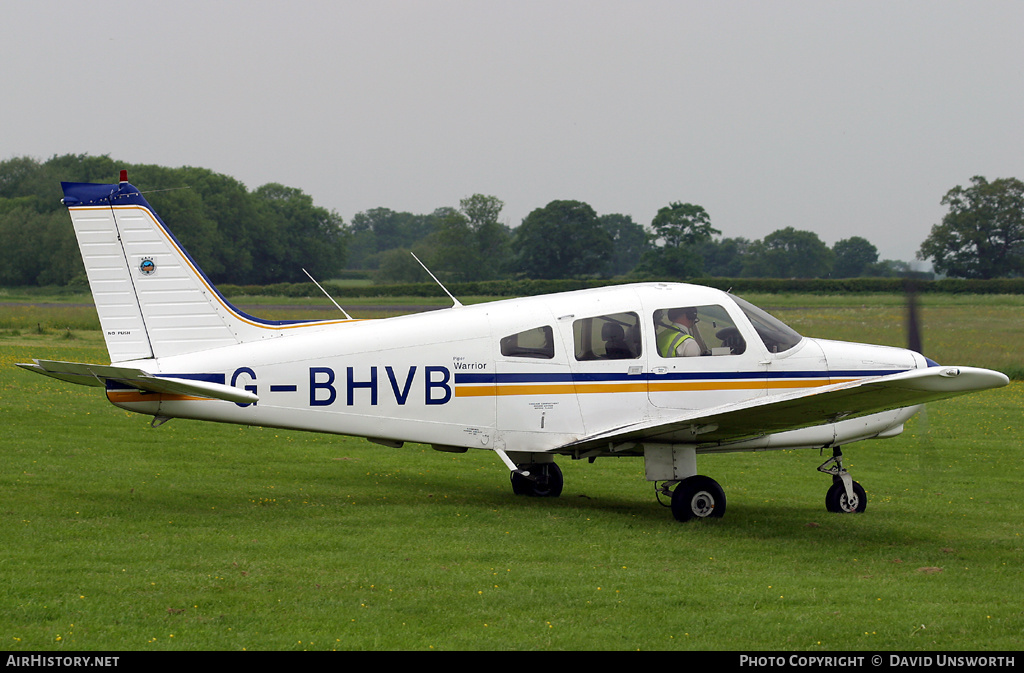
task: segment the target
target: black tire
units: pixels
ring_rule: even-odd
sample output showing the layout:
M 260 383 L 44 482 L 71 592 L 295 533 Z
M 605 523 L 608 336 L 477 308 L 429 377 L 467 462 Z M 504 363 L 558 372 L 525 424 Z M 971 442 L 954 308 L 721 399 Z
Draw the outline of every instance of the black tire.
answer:
M 833 513 L 861 513 L 865 511 L 867 503 L 866 493 L 862 486 L 857 482 L 853 482 L 854 500 L 851 502 L 848 497 L 843 483 L 840 481 L 831 486 L 826 495 L 826 510 Z
M 682 480 L 672 492 L 671 507 L 674 517 L 679 521 L 683 522 L 698 518 L 720 518 L 725 515 L 726 505 L 726 499 L 724 491 L 718 483 L 709 477 L 698 475 Z
M 548 463 L 521 465 L 521 469 L 531 474 L 529 478 L 515 472 L 511 472 L 511 481 L 513 493 L 517 495 L 525 495 L 535 497 L 558 497 L 562 493 L 564 482 L 560 468 L 554 462 Z
M 516 495 L 528 495 L 532 489 L 531 487 L 532 481 L 528 478 L 516 472 L 511 472 L 511 482 L 513 493 Z

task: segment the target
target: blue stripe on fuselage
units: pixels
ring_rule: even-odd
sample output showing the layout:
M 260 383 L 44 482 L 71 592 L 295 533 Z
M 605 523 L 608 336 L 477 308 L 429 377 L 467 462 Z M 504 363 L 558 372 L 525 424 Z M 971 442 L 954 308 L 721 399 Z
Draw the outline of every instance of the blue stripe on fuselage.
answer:
M 614 373 L 454 373 L 454 384 L 501 384 L 524 383 L 554 383 L 632 381 L 702 380 L 809 379 L 836 378 L 861 378 L 882 376 L 900 373 L 907 370 L 836 370 L 832 371 L 740 372 L 695 372 L 655 374 L 651 373 L 636 374 Z

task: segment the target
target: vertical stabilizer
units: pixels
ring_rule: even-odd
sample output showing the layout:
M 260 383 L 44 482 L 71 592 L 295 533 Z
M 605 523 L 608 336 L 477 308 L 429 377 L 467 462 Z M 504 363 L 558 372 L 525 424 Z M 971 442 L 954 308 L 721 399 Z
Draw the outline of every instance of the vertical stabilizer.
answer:
M 220 294 L 170 232 L 139 191 L 123 175 L 120 184 L 62 183 L 65 205 L 69 208 L 111 360 L 115 362 L 164 357 L 207 350 L 278 335 L 280 330 L 301 326 L 309 322 L 263 321 L 237 310 Z

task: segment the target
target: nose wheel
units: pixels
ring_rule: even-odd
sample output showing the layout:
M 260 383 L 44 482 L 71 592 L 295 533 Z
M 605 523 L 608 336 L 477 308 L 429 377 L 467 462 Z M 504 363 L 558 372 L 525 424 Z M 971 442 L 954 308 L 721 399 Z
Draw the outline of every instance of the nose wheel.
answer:
M 835 447 L 831 458 L 816 469 L 833 477 L 833 484 L 828 490 L 826 496 L 826 510 L 835 513 L 860 513 L 865 511 L 867 503 L 866 492 L 860 484 L 852 480 L 852 478 L 842 465 L 842 455 L 840 447 Z
M 864 490 L 858 482 L 852 482 L 853 490 L 853 496 L 851 497 L 847 494 L 845 485 L 842 483 L 835 483 L 828 490 L 826 496 L 826 508 L 829 512 L 838 513 L 859 513 L 865 511 L 867 502 L 866 494 Z

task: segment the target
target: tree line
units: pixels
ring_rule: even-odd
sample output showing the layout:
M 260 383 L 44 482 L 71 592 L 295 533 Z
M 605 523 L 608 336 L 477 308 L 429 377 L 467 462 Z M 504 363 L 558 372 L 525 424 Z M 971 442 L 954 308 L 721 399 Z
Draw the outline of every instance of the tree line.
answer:
M 43 161 L 22 157 L 0 162 L 0 286 L 59 285 L 82 281 L 84 271 L 64 207 L 60 203 L 60 182 L 110 182 L 120 168 L 127 168 L 132 180 L 214 282 L 248 285 L 306 281 L 302 268 L 323 281 L 354 273 L 385 283 L 421 282 L 425 274 L 411 252 L 445 282 L 471 282 L 506 279 L 578 279 L 813 278 L 897 277 L 912 274 L 909 262 L 879 259 L 878 248 L 861 236 L 851 236 L 828 247 L 816 233 L 786 226 L 758 240 L 722 236 L 701 205 L 669 202 L 646 227 L 624 214 L 599 214 L 582 201 L 558 200 L 532 210 L 515 229 L 502 222 L 503 202 L 495 196 L 475 194 L 428 214 L 414 214 L 381 207 L 359 212 L 347 223 L 335 212 L 318 206 L 299 189 L 271 183 L 250 191 L 235 179 L 203 168 L 125 165 L 106 156 L 66 155 Z M 941 199 L 950 212 L 933 228 L 916 256 L 931 261 L 937 273 L 957 278 L 1007 278 L 1024 276 L 1024 184 L 1013 178 L 992 181 L 976 175 L 968 188 L 957 186 Z
M 122 168 L 127 168 L 132 184 L 138 187 L 183 245 L 214 281 L 256 284 L 306 281 L 303 268 L 320 277 L 333 277 L 344 265 L 347 236 L 340 215 L 314 204 L 312 198 L 298 189 L 271 182 L 251 191 L 235 179 L 206 169 L 190 167 L 172 168 L 116 162 L 107 156 L 63 155 L 44 162 L 24 157 L 0 162 L 0 286 L 64 285 L 84 278 L 84 269 L 66 209 L 61 203 L 60 181 L 112 183 Z
M 382 208 L 355 215 L 349 230 L 349 268 L 365 269 L 382 282 L 415 282 L 423 279 L 423 272 L 410 251 L 440 277 L 457 283 L 505 278 L 561 279 L 566 278 L 636 278 L 689 279 L 703 277 L 819 278 L 896 277 L 912 273 L 908 262 L 880 259 L 876 246 L 856 235 L 828 247 L 815 233 L 787 227 L 758 240 L 720 237 L 702 206 L 674 202 L 660 210 L 648 228 L 624 214 L 598 215 L 588 203 L 560 199 L 530 212 L 515 230 L 499 222 L 503 203 L 496 197 L 477 194 L 462 200 L 458 208 L 442 208 L 429 215 L 415 215 Z

